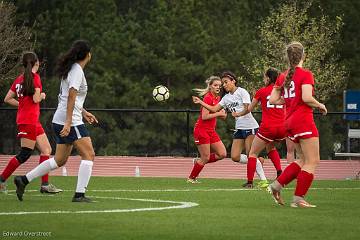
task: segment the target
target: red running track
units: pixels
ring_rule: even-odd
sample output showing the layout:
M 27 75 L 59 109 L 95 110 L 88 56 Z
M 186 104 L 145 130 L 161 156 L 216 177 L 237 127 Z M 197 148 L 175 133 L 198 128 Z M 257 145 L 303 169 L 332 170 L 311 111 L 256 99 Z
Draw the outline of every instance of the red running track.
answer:
M 189 174 L 192 168 L 192 158 L 176 157 L 146 157 L 112 156 L 97 156 L 93 168 L 93 176 L 134 176 L 136 165 L 140 170 L 140 175 L 144 177 L 169 177 L 186 178 Z M 339 179 L 354 178 L 356 174 L 360 171 L 360 160 L 321 160 L 315 175 L 316 179 Z M 200 178 L 215 178 L 238 179 L 246 179 L 246 165 L 232 162 L 229 158 L 220 161 L 206 165 L 200 175 Z M 67 175 L 76 177 L 80 161 L 80 157 L 70 157 L 66 165 Z M 26 163 L 22 165 L 16 170 L 15 175 L 23 174 L 35 167 L 38 163 L 39 156 L 32 156 Z M 269 160 L 265 160 L 264 171 L 268 178 L 275 178 L 276 174 L 272 164 Z M 0 155 L 0 169 L 2 170 L 12 156 Z M 52 171 L 51 175 L 58 176 L 62 175 L 62 168 Z M 282 164 L 283 168 L 288 165 L 283 159 Z

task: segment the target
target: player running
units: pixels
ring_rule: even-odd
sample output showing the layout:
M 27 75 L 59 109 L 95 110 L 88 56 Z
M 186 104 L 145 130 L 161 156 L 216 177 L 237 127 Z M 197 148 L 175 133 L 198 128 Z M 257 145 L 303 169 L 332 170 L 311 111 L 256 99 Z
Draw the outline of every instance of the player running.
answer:
M 24 73 L 17 77 L 13 83 L 4 100 L 5 103 L 18 108 L 16 121 L 18 130 L 18 138 L 20 138 L 21 144 L 21 151 L 9 161 L 0 176 L 0 191 L 7 193 L 6 181 L 18 167 L 29 159 L 35 147 L 40 151 L 40 156 L 39 163 L 41 163 L 48 159 L 52 151 L 49 141 L 39 120 L 40 112 L 40 102 L 45 99 L 46 95 L 42 90 L 42 85 L 40 77 L 37 73 L 39 66 L 39 61 L 37 55 L 33 52 L 25 52 L 22 57 L 22 65 L 24 68 Z M 42 175 L 40 191 L 42 193 L 57 193 L 62 192 L 62 190 L 49 183 L 49 174 Z
M 194 163 L 193 168 L 186 182 L 193 183 L 199 183 L 196 179 L 203 168 L 205 164 L 215 162 L 222 159 L 226 157 L 226 149 L 223 143 L 218 135 L 215 130 L 216 128 L 216 118 L 219 117 L 225 119 L 227 115 L 224 109 L 217 112 L 212 113 L 207 109 L 201 106 L 200 110 L 200 114 L 194 128 L 194 140 L 200 154 L 200 159 L 194 159 Z M 221 84 L 221 79 L 216 76 L 211 76 L 206 80 L 207 88 L 203 89 L 194 89 L 199 95 L 201 98 L 203 95 L 203 101 L 211 106 L 218 104 L 220 100 Z
M 282 172 L 279 154 L 275 147 L 275 142 L 284 140 L 286 136 L 286 132 L 284 123 L 285 117 L 285 113 L 283 105 L 273 105 L 269 103 L 270 95 L 279 73 L 278 69 L 270 68 L 264 73 L 263 79 L 265 86 L 259 89 L 256 93 L 251 103 L 248 108 L 248 112 L 250 112 L 257 106 L 259 102 L 261 103 L 262 117 L 260 127 L 252 143 L 248 158 L 247 169 L 247 174 L 248 184 L 253 184 L 253 180 L 256 167 L 256 161 L 261 151 L 265 148 L 269 157 L 274 165 L 278 177 Z M 269 184 L 266 182 L 260 182 L 258 186 L 261 188 L 266 188 Z
M 91 59 L 90 46 L 85 40 L 79 40 L 74 42 L 70 50 L 59 59 L 57 70 L 59 76 L 61 80 L 61 90 L 59 96 L 59 103 L 53 118 L 53 127 L 55 134 L 55 139 L 57 144 L 56 149 L 55 156 L 45 161 L 25 175 L 15 177 L 14 181 L 16 185 L 16 191 L 18 199 L 22 201 L 26 185 L 34 179 L 62 166 L 66 163 L 74 146 L 81 155 L 82 160 L 79 167 L 78 177 L 76 190 L 71 202 L 92 202 L 90 198 L 85 197 L 85 192 L 89 182 L 92 172 L 93 162 L 95 155 L 89 134 L 83 122 L 83 117 L 91 124 L 98 121 L 95 116 L 85 110 L 83 106 L 87 93 L 88 88 L 86 79 L 83 70 Z
M 281 105 L 285 103 L 286 107 L 286 118 L 285 123 L 288 136 L 295 144 L 296 151 L 300 159 L 291 163 L 277 179 L 273 183 L 269 185 L 268 190 L 272 195 L 276 203 L 284 206 L 284 202 L 280 195 L 281 189 L 286 185 L 296 178 L 297 182 L 295 191 L 291 207 L 311 208 L 316 206 L 307 202 L 304 198 L 313 180 L 315 170 L 320 160 L 319 147 L 319 134 L 313 118 L 313 108 L 318 108 L 324 114 L 328 113 L 324 104 L 318 102 L 314 97 L 314 78 L 312 72 L 302 67 L 305 59 L 305 53 L 303 45 L 298 42 L 292 42 L 287 46 L 286 51 L 289 64 L 289 69 L 279 76 L 272 91 L 270 99 L 270 104 Z

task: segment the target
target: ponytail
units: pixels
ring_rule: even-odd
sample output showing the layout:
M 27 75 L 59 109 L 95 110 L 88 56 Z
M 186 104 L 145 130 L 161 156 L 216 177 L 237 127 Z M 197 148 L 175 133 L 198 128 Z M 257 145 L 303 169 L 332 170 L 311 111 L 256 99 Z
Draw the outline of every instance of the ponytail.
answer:
M 275 68 L 271 67 L 265 72 L 265 75 L 269 78 L 269 82 L 268 85 L 275 83 L 279 75 L 279 70 Z
M 286 49 L 286 53 L 289 65 L 289 70 L 286 76 L 285 83 L 284 81 L 284 86 L 285 88 L 289 88 L 291 83 L 292 78 L 295 71 L 295 67 L 299 64 L 303 57 L 304 53 L 304 49 L 303 45 L 299 42 L 293 42 L 289 44 Z
M 202 97 L 207 94 L 210 90 L 210 85 L 212 85 L 214 81 L 221 81 L 221 79 L 217 76 L 210 76 L 205 82 L 207 85 L 207 87 L 202 89 L 198 88 L 193 89 L 193 91 L 194 91 L 201 97 Z
M 70 71 L 73 64 L 78 61 L 84 60 L 88 54 L 90 52 L 91 48 L 87 41 L 83 40 L 78 40 L 73 43 L 73 44 L 71 48 L 63 55 L 59 58 L 56 68 L 56 73 L 60 78 L 61 79 L 66 79 L 69 72 Z
M 25 70 L 24 71 L 24 78 L 21 91 L 21 94 L 25 96 L 30 96 L 34 95 L 35 91 L 34 84 L 34 75 L 32 71 L 32 69 L 35 64 L 38 60 L 38 59 L 37 55 L 33 52 L 27 52 L 23 54 L 22 60 L 22 64 Z

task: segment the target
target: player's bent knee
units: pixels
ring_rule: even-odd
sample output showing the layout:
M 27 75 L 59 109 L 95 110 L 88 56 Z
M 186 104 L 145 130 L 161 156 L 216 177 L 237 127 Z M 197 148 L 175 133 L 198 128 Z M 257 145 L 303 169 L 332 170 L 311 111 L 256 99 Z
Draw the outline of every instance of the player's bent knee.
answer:
M 220 159 L 226 158 L 227 155 L 225 151 L 224 153 L 221 153 L 218 155 Z
M 26 147 L 22 147 L 20 151 L 16 156 L 16 158 L 21 164 L 27 161 L 30 157 L 32 153 L 33 149 L 28 148 Z
M 83 158 L 84 159 L 92 161 L 94 161 L 95 156 L 95 152 L 93 151 L 91 152 L 87 152 L 89 153 L 83 154 L 86 156 L 82 156 Z
M 45 156 L 50 155 L 51 155 L 52 149 L 51 147 L 47 147 L 49 148 L 42 149 L 41 154 L 42 155 L 47 155 Z
M 240 156 L 233 156 L 231 157 L 232 161 L 237 162 L 241 161 L 240 160 Z

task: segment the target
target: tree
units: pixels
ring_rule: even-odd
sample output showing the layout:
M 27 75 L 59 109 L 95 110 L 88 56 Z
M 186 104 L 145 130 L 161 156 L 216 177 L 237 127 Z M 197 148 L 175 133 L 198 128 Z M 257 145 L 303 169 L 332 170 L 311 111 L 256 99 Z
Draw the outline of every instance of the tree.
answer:
M 284 57 L 286 45 L 293 41 L 299 41 L 304 45 L 307 56 L 303 67 L 310 69 L 313 72 L 316 83 L 316 98 L 323 102 L 328 100 L 340 93 L 344 90 L 346 83 L 345 79 L 347 74 L 344 64 L 340 62 L 335 48 L 339 41 L 340 34 L 343 24 L 341 16 L 337 16 L 333 19 L 331 19 L 323 13 L 322 9 L 319 10 L 320 13 L 318 17 L 313 17 L 309 13 L 312 6 L 312 1 L 301 4 L 296 2 L 284 3 L 270 13 L 259 26 L 259 49 L 255 53 L 253 58 L 252 65 L 248 66 L 243 65 L 244 72 L 242 82 L 248 89 L 253 90 L 258 89 L 262 83 L 261 81 L 255 81 L 252 79 L 261 79 L 262 74 L 267 67 L 271 66 L 283 70 L 288 67 Z M 320 134 L 321 150 L 321 157 L 324 159 L 330 159 L 333 152 L 333 147 L 334 141 L 341 139 L 341 136 L 336 136 L 331 127 L 331 118 L 317 119 Z
M 19 73 L 19 60 L 22 53 L 27 50 L 30 50 L 32 46 L 30 29 L 22 25 L 20 26 L 16 26 L 15 21 L 16 21 L 15 16 L 16 8 L 13 4 L 0 1 L 0 78 L 0 91 L 1 101 L 9 89 L 11 84 Z M 13 136 L 16 126 L 14 125 L 15 117 L 15 112 L 0 111 L 0 119 L 2 119 L 2 123 L 0 126 L 0 130 L 2 139 L 0 142 L 0 148 L 3 153 L 14 152 L 17 145 L 16 140 Z
M 293 41 L 299 41 L 304 45 L 307 56 L 303 67 L 310 69 L 314 74 L 316 85 L 316 97 L 322 101 L 326 101 L 345 88 L 345 80 L 347 73 L 344 65 L 338 61 L 338 54 L 334 48 L 338 42 L 340 37 L 340 33 L 343 23 L 341 16 L 336 16 L 336 18 L 332 19 L 322 13 L 318 18 L 309 16 L 309 10 L 312 5 L 312 1 L 301 4 L 295 2 L 286 3 L 273 10 L 268 17 L 266 17 L 259 27 L 259 49 L 253 59 L 252 66 L 243 68 L 249 71 L 246 76 L 250 76 L 254 79 L 259 79 L 266 67 L 271 66 L 276 67 L 282 70 L 287 68 L 284 51 L 287 44 Z M 261 84 L 258 80 L 256 84 L 252 84 L 249 88 L 253 89 Z M 245 85 L 248 81 L 244 82 Z
M 1 1 L 0 4 L 0 67 L 0 96 L 3 96 L 9 88 L 9 84 L 14 80 L 16 76 L 19 72 L 19 61 L 21 53 L 32 48 L 31 35 L 30 29 L 24 26 L 16 26 L 15 23 L 16 19 L 15 18 L 16 7 L 12 4 Z

